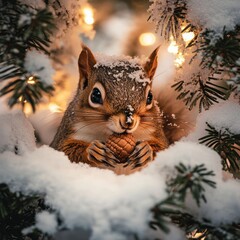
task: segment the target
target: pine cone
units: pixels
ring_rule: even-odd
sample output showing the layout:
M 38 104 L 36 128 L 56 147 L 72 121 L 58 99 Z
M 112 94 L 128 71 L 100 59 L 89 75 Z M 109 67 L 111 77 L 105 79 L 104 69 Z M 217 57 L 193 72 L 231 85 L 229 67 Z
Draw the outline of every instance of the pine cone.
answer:
M 127 158 L 133 151 L 135 147 L 136 143 L 135 139 L 132 134 L 122 133 L 124 134 L 117 134 L 115 133 L 111 135 L 110 136 L 106 142 L 106 145 L 118 159 L 121 163 L 122 163 L 126 162 Z

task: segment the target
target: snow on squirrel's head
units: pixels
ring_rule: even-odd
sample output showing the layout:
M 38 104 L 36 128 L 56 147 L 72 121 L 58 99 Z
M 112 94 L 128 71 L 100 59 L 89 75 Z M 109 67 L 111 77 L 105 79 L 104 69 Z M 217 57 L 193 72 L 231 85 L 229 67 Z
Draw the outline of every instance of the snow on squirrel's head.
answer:
M 78 62 L 80 75 L 78 90 L 81 106 L 90 109 L 93 115 L 106 122 L 106 126 L 110 132 L 121 133 L 126 132 L 131 133 L 136 131 L 139 127 L 141 118 L 147 114 L 154 112 L 156 107 L 153 101 L 153 97 L 151 89 L 152 81 L 157 65 L 157 56 L 158 48 L 153 51 L 153 52 L 145 63 L 142 64 L 139 58 L 133 58 L 125 56 L 107 56 L 100 54 L 94 56 L 90 49 L 83 45 L 82 53 L 81 51 Z

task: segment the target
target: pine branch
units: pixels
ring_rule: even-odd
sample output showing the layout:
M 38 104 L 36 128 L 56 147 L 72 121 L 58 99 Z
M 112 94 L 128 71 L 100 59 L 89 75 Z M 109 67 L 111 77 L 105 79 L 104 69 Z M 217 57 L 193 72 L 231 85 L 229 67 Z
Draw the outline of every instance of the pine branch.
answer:
M 46 9 L 42 10 L 38 11 L 36 15 L 33 17 L 31 22 L 19 28 L 19 31 L 24 31 L 24 39 L 26 44 L 30 47 L 32 47 L 38 50 L 45 51 L 43 52 L 48 53 L 47 47 L 48 48 L 51 42 L 50 38 L 55 28 L 54 21 L 52 14 Z
M 48 48 L 51 42 L 50 38 L 55 28 L 54 19 L 52 13 L 46 9 L 38 10 L 33 9 L 16 1 L 4 1 L 0 3 L 6 5 L 0 8 L 0 21 L 3 25 L 0 25 L 0 81 L 4 81 L 6 82 L 0 90 L 0 97 L 6 95 L 9 97 L 8 103 L 10 107 L 12 107 L 17 104 L 21 104 L 23 108 L 27 102 L 31 105 L 33 111 L 36 111 L 36 106 L 40 101 L 44 93 L 45 94 L 52 94 L 54 88 L 40 81 L 38 77 L 33 75 L 34 73 L 29 73 L 24 67 L 26 53 L 30 48 L 39 50 L 45 53 L 48 53 Z M 27 80 L 32 76 L 34 76 L 34 81 L 32 83 Z
M 51 95 L 54 89 L 52 85 L 47 85 L 41 81 L 40 81 L 38 77 L 31 76 L 27 76 L 27 74 L 26 74 L 20 78 L 18 78 L 9 82 L 1 89 L 0 90 L 0 97 L 12 93 L 12 95 L 10 95 L 8 103 L 10 107 L 12 107 L 16 104 L 21 104 L 24 109 L 25 104 L 29 102 L 31 106 L 34 113 L 36 109 L 36 106 L 40 101 L 44 93 L 50 95 Z
M 198 47 L 195 53 L 198 54 L 200 53 L 202 57 L 201 66 L 209 68 L 220 66 L 223 68 L 232 68 L 236 66 L 236 63 L 240 57 L 240 41 L 239 37 L 240 33 L 240 27 L 236 25 L 236 29 L 233 31 L 227 31 L 224 27 L 222 34 L 216 34 L 214 31 L 206 29 L 205 31 L 201 33 L 198 42 Z
M 199 206 L 201 200 L 206 201 L 204 194 L 204 186 L 207 186 L 215 188 L 216 186 L 215 182 L 214 182 L 208 178 L 215 175 L 213 172 L 206 169 L 203 164 L 193 167 L 183 165 L 185 164 L 180 164 L 175 167 L 177 171 L 176 177 L 172 177 L 167 183 L 168 188 L 167 189 L 168 197 L 156 205 L 151 210 L 153 216 L 153 220 L 149 224 L 153 230 L 160 229 L 168 233 L 169 231 L 168 225 L 170 222 L 176 225 L 180 228 L 185 231 L 187 238 L 192 240 L 196 239 L 200 240 L 204 239 L 209 240 L 218 240 L 227 239 L 236 240 L 240 238 L 240 224 L 235 223 L 217 226 L 214 226 L 209 220 L 205 219 L 200 220 L 190 214 L 184 206 L 184 203 L 187 192 L 189 191 Z
M 226 170 L 230 172 L 236 177 L 240 177 L 240 134 L 235 134 L 228 130 L 230 129 L 224 129 L 218 130 L 212 126 L 208 123 L 206 123 L 208 128 L 206 129 L 207 135 L 199 139 L 199 142 L 206 145 L 211 148 L 212 148 L 221 156 L 224 170 Z
M 154 216 L 154 220 L 151 226 L 154 229 L 158 228 L 162 229 L 158 221 L 160 214 L 162 219 L 168 219 L 168 222 L 172 222 L 180 228 L 186 233 L 186 237 L 190 240 L 222 240 L 224 239 L 239 240 L 240 236 L 240 224 L 230 224 L 215 226 L 209 221 L 206 219 L 201 220 L 203 221 L 198 220 L 184 209 L 173 211 L 163 211 L 158 205 L 152 209 Z
M 8 80 L 8 79 L 20 76 L 23 74 L 21 70 L 22 69 L 17 66 L 13 65 L 9 65 L 5 62 L 4 61 L 1 65 L 0 63 L 0 78 L 3 82 L 3 80 Z
M 205 190 L 204 185 L 207 185 L 211 187 L 215 188 L 216 186 L 215 182 L 212 181 L 205 177 L 208 177 L 216 175 L 211 171 L 207 171 L 203 164 L 199 165 L 198 165 L 193 168 L 189 166 L 185 166 L 185 165 L 181 163 L 177 166 L 174 167 L 177 171 L 177 176 L 173 178 L 172 178 L 167 182 L 168 190 L 171 193 L 177 193 L 178 199 L 180 202 L 184 202 L 188 191 L 189 190 L 196 202 L 198 206 L 200 206 L 200 202 L 202 199 L 206 203 L 206 199 L 204 194 Z
M 156 21 L 157 25 L 156 30 L 159 30 L 161 36 L 164 36 L 168 41 L 172 35 L 173 39 L 177 39 L 182 36 L 181 35 L 181 24 L 185 19 L 187 11 L 187 6 L 186 0 L 177 0 L 173 1 L 169 0 L 166 0 L 166 5 L 164 5 L 160 2 L 158 2 L 159 6 L 158 7 L 158 20 L 154 15 L 155 13 L 153 9 L 151 10 L 150 8 L 150 15 L 148 20 Z
M 37 196 L 25 196 L 20 193 L 19 194 L 13 193 L 9 190 L 8 186 L 4 184 L 0 184 L 0 230 L 1 228 L 0 235 L 0 239 L 14 239 L 23 240 L 27 238 L 21 233 L 23 229 L 34 225 L 35 221 L 35 215 L 42 210 L 47 209 L 41 197 Z M 38 231 L 36 231 L 29 235 L 30 239 L 39 239 L 44 235 Z
M 0 22 L 2 22 L 0 29 L 1 34 L 0 37 L 0 62 L 5 61 L 9 63 L 14 63 L 19 66 L 23 67 L 23 60 L 28 49 L 33 48 L 43 51 L 48 54 L 48 48 L 51 42 L 50 38 L 55 28 L 54 19 L 51 13 L 46 9 L 40 10 L 36 10 L 31 8 L 16 1 L 14 6 L 9 2 L 2 8 L 0 8 Z
M 190 191 L 193 198 L 196 202 L 199 207 L 201 200 L 206 201 L 204 193 L 205 189 L 204 186 L 209 186 L 215 188 L 217 184 L 208 178 L 214 176 L 213 171 L 209 171 L 205 168 L 203 164 L 198 165 L 193 168 L 185 165 L 181 163 L 175 167 L 176 171 L 176 176 L 171 178 L 167 183 L 167 189 L 168 197 L 164 200 L 157 204 L 152 210 L 154 220 L 149 223 L 150 227 L 154 229 L 158 228 L 166 232 L 169 232 L 168 224 L 170 221 L 169 217 L 172 216 L 182 215 L 184 211 L 184 204 L 187 192 Z M 196 227 L 190 230 L 192 232 Z M 193 220 L 191 223 L 194 224 Z M 172 221 L 175 223 L 177 221 Z
M 215 83 L 211 82 L 217 79 L 210 76 L 206 82 L 204 82 L 201 78 L 200 72 L 199 74 L 193 75 L 192 78 L 191 82 L 186 83 L 182 80 L 171 86 L 177 91 L 181 93 L 177 96 L 177 99 L 181 99 L 189 109 L 190 110 L 192 110 L 198 103 L 199 113 L 200 111 L 201 113 L 202 109 L 208 110 L 214 103 L 218 103 L 220 99 L 225 100 L 229 97 L 229 93 L 231 90 L 230 88 L 224 87 L 217 84 L 213 84 Z

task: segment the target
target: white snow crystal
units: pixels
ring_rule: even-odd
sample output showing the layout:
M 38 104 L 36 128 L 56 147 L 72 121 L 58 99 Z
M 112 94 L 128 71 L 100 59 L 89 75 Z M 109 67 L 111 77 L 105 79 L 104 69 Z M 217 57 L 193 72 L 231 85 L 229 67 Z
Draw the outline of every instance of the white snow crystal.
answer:
M 41 81 L 48 85 L 52 85 L 53 83 L 53 76 L 55 72 L 55 71 L 52 67 L 52 65 L 50 59 L 44 54 L 38 51 L 34 50 L 27 52 L 24 64 L 24 66 L 28 71 L 34 75 L 35 75 L 39 76 Z
M 37 228 L 43 232 L 50 234 L 52 234 L 56 232 L 57 227 L 58 223 L 57 225 L 56 215 L 47 211 L 42 211 L 36 215 L 36 225 L 35 223 L 36 228 Z
M 31 23 L 32 19 L 30 14 L 21 14 L 18 21 L 18 26 L 20 27 L 24 25 L 29 25 Z
M 130 105 L 127 106 L 127 107 L 130 112 L 134 112 L 134 108 Z

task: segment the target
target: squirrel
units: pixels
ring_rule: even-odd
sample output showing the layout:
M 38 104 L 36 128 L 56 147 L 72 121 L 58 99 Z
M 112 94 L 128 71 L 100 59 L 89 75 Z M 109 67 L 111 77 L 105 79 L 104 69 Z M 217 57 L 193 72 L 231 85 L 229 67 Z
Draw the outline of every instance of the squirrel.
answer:
M 140 170 L 153 160 L 157 152 L 166 149 L 171 142 L 165 134 L 162 114 L 152 92 L 152 82 L 157 66 L 157 58 L 158 48 L 154 50 L 145 63 L 141 63 L 134 58 L 127 57 L 122 59 L 112 58 L 98 61 L 89 48 L 83 45 L 78 61 L 79 73 L 79 81 L 76 93 L 66 110 L 56 134 L 50 146 L 55 149 L 63 152 L 67 155 L 71 162 L 79 163 L 80 162 L 89 164 L 90 166 L 112 170 L 117 174 L 128 174 Z M 122 164 L 105 144 L 109 136 L 114 133 L 131 133 L 136 140 L 136 145 L 126 163 Z

